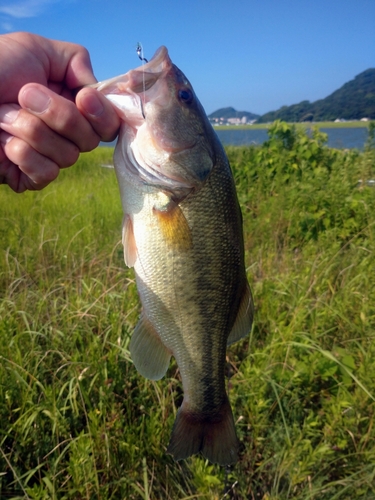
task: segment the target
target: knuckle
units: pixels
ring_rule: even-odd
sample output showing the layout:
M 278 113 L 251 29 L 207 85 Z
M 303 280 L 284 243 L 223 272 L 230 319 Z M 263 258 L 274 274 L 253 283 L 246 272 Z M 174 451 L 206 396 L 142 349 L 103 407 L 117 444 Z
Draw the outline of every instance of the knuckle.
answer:
M 85 118 L 80 114 L 77 108 L 72 109 L 66 109 L 59 117 L 59 131 L 61 135 L 69 140 L 76 145 L 81 152 L 93 150 L 99 143 L 99 138 Z M 79 151 L 74 151 L 72 156 L 79 154 Z
M 32 144 L 37 144 L 45 138 L 49 131 L 42 120 L 36 116 L 24 110 L 21 110 L 19 116 L 15 125 L 16 129 L 17 129 L 15 133 L 24 138 L 24 140 Z
M 79 154 L 79 144 L 77 147 L 76 142 L 82 139 L 83 134 L 80 133 L 80 129 L 74 114 L 67 110 L 58 117 L 59 125 L 58 129 L 51 128 L 44 122 L 38 118 L 26 112 L 25 120 L 23 127 L 27 132 L 27 142 L 41 154 L 51 158 L 55 162 L 62 168 L 73 165 L 77 161 Z M 26 154 L 28 150 L 27 144 L 22 140 L 23 144 L 18 145 L 20 155 Z M 77 137 L 76 141 L 73 140 Z
M 8 143 L 6 149 L 8 157 L 11 156 L 15 164 L 20 164 L 26 159 L 30 152 L 32 148 L 30 147 L 28 143 L 15 137 Z
M 89 139 L 87 136 L 85 143 L 83 144 L 82 145 L 81 151 L 83 152 L 87 152 L 91 151 L 96 148 L 99 144 L 100 143 L 100 139 L 98 135 L 94 134 Z
M 48 184 L 57 177 L 59 170 L 58 165 L 52 160 L 40 154 L 35 150 L 26 142 L 17 138 L 13 138 L 6 146 L 6 153 L 9 160 L 32 181 L 35 189 L 40 189 Z
M 67 148 L 66 149 L 63 156 L 61 156 L 61 160 L 57 162 L 59 163 L 60 168 L 66 168 L 71 166 L 75 164 L 79 158 L 80 150 L 76 145 L 72 144 L 71 145 L 71 146 Z
M 58 124 L 57 128 L 66 133 L 74 133 L 77 127 L 77 123 L 79 120 L 78 111 L 73 103 L 67 101 L 65 106 L 61 106 L 56 110 L 55 119 L 57 124 Z
M 90 61 L 90 56 L 89 52 L 87 48 L 80 45 L 78 45 L 78 52 L 80 53 L 82 58 L 86 61 Z
M 20 166 L 21 169 L 31 180 L 36 189 L 41 189 L 57 178 L 59 171 L 58 166 L 54 163 L 46 159 L 42 159 L 37 166 L 34 163 L 33 165 L 27 164 Z

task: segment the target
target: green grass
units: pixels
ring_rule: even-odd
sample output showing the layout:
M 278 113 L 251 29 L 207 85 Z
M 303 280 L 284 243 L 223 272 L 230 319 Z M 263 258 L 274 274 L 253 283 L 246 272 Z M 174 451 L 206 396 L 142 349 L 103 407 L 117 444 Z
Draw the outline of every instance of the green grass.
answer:
M 188 499 L 339 500 L 375 498 L 375 263 L 375 190 L 364 181 L 375 178 L 375 150 L 369 142 L 364 152 L 331 150 L 324 145 L 325 136 L 316 130 L 311 139 L 300 128 L 276 122 L 270 129 L 270 139 L 260 147 L 228 148 L 244 216 L 246 263 L 256 305 L 255 323 L 251 336 L 228 350 L 229 393 L 241 442 L 240 463 L 226 471 L 197 457 L 176 463 L 165 452 L 181 393 L 179 374 L 174 362 L 162 382 L 149 382 L 137 374 L 128 352 L 129 340 L 140 311 L 133 273 L 124 266 L 120 239 L 122 212 L 114 172 L 98 165 L 111 162 L 112 150 L 104 148 L 82 156 L 76 166 L 61 173 L 59 179 L 41 192 L 16 195 L 4 186 L 0 191 L 0 419 L 0 498 L 45 499 Z

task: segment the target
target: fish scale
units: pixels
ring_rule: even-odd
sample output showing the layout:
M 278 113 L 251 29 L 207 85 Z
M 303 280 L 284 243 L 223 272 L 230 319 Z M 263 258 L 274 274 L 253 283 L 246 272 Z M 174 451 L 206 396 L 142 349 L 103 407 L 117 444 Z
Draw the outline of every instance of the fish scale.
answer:
M 134 269 L 143 312 L 131 339 L 130 350 L 136 368 L 142 375 L 155 380 L 163 377 L 168 368 L 171 355 L 175 357 L 180 371 L 184 392 L 184 399 L 178 412 L 167 451 L 178 461 L 198 452 L 213 462 L 225 465 L 235 463 L 238 455 L 238 445 L 231 408 L 225 389 L 225 367 L 226 347 L 248 334 L 252 323 L 253 305 L 245 270 L 241 213 L 229 164 L 224 151 L 186 77 L 171 61 L 163 46 L 150 62 L 117 78 L 99 84 L 98 88 L 119 108 L 123 122 L 114 158 L 124 213 L 123 237 L 125 262 Z

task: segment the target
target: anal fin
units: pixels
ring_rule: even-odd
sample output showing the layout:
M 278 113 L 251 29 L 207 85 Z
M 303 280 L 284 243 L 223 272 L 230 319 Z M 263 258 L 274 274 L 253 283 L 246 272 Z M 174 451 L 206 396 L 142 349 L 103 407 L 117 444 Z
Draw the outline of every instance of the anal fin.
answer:
M 238 341 L 248 335 L 251 329 L 252 323 L 253 322 L 254 308 L 252 296 L 249 284 L 246 283 L 245 293 L 243 294 L 237 316 L 233 327 L 228 337 L 227 342 L 228 346 Z
M 130 344 L 130 351 L 132 359 L 137 370 L 143 377 L 153 380 L 159 380 L 164 376 L 169 366 L 171 354 L 169 350 L 165 347 L 151 322 L 144 316 L 141 317 L 133 333 Z

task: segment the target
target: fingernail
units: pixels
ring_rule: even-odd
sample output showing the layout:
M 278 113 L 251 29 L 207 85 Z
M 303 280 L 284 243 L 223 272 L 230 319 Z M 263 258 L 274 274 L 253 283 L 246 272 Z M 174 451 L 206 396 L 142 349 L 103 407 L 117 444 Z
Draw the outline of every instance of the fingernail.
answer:
M 16 119 L 19 113 L 19 107 L 15 107 L 11 105 L 3 105 L 1 106 L 0 107 L 0 123 L 6 124 L 10 124 L 14 122 Z
M 4 131 L 0 132 L 0 144 L 4 145 L 3 146 L 9 143 L 14 137 L 6 132 L 2 132 Z
M 24 107 L 33 112 L 40 114 L 46 111 L 50 103 L 51 99 L 49 95 L 48 95 L 38 88 L 26 88 L 22 93 L 22 102 Z
M 96 117 L 101 115 L 104 111 L 104 107 L 98 97 L 95 93 L 89 93 L 83 96 L 82 97 L 81 104 L 83 108 L 86 113 Z

